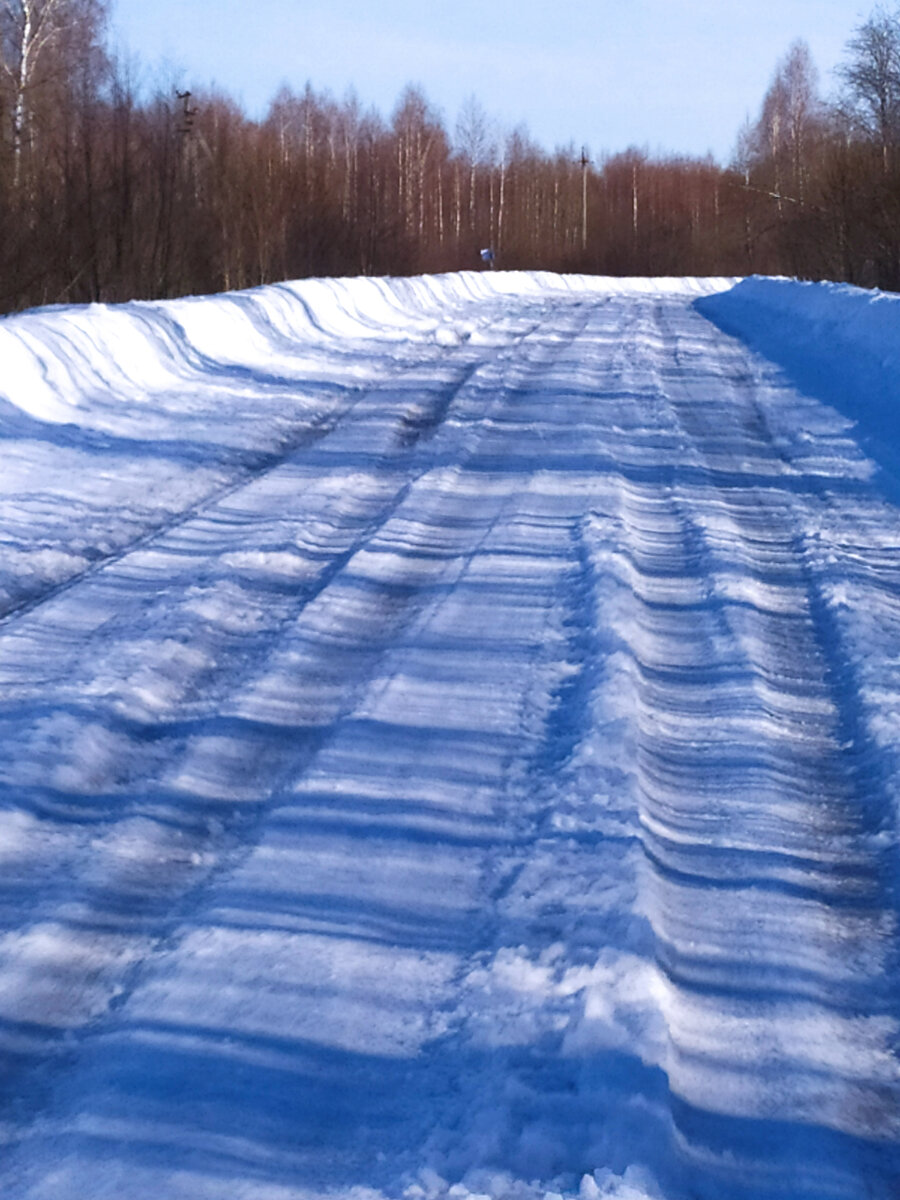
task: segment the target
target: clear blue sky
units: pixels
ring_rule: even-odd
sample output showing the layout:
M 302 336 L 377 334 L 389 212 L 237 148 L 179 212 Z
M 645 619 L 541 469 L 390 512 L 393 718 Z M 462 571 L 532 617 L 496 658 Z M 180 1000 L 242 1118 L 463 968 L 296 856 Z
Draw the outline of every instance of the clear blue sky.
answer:
M 587 143 L 595 154 L 635 146 L 728 159 L 743 118 L 755 115 L 777 61 L 797 36 L 808 40 L 827 91 L 847 37 L 875 5 L 849 0 L 394 0 L 111 0 L 112 24 L 120 48 L 135 53 L 149 83 L 175 76 L 188 86 L 215 83 L 239 100 L 251 115 L 260 116 L 282 82 L 300 91 L 307 81 L 340 97 L 352 86 L 362 100 L 388 116 L 404 84 L 417 82 L 443 114 L 451 134 L 461 102 L 474 92 L 490 115 L 510 127 L 523 121 L 540 144 Z

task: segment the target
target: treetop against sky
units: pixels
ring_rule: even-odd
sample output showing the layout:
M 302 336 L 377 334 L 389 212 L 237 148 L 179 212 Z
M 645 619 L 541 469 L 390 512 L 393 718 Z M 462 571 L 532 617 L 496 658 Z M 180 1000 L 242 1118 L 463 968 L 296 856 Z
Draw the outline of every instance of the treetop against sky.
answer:
M 752 4 L 707 0 L 632 0 L 626 5 L 610 0 L 489 0 L 382 0 L 375 6 L 368 0 L 202 0 L 112 1 L 112 19 L 123 47 L 134 51 L 143 63 L 163 64 L 192 83 L 215 82 L 260 116 L 281 82 L 300 88 L 307 80 L 340 96 L 354 87 L 364 103 L 389 111 L 406 82 L 418 82 L 451 122 L 465 98 L 474 92 L 492 114 L 511 126 L 523 121 L 543 146 L 587 142 L 598 152 L 634 145 L 728 159 L 741 121 L 754 109 L 770 78 L 774 59 L 797 37 L 806 38 L 827 88 L 850 31 L 864 15 L 858 0 L 757 0 Z

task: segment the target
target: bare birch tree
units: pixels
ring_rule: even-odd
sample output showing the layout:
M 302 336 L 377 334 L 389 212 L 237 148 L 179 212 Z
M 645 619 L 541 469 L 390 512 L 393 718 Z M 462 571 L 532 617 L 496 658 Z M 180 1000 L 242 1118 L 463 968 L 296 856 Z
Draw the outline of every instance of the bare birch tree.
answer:
M 48 50 L 59 37 L 66 17 L 67 0 L 4 0 L 0 12 L 0 47 L 3 53 L 0 61 L 11 91 L 11 125 L 10 129 L 13 163 L 13 186 L 16 191 L 21 187 L 23 151 L 29 137 L 30 95 L 48 76 L 44 68 Z

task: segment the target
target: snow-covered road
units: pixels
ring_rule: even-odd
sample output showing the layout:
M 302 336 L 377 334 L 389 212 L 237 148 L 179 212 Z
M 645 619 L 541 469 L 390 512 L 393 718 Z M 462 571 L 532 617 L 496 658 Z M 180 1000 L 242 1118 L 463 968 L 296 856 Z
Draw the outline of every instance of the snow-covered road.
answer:
M 12 1200 L 307 1200 L 313 1197 L 676 1200 L 890 1200 L 900 1194 L 900 933 L 897 926 L 900 694 L 900 513 L 888 466 L 876 467 L 862 434 L 793 363 L 776 363 L 731 335 L 765 298 L 724 281 L 612 281 L 503 275 L 301 284 L 202 301 L 33 312 L 0 323 L 0 1197 Z M 860 342 L 861 380 L 880 368 Z

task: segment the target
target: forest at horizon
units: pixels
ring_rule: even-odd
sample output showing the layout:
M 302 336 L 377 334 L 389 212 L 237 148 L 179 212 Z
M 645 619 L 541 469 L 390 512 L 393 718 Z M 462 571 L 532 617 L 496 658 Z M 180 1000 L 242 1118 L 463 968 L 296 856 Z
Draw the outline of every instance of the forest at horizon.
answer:
M 164 85 L 148 94 L 134 83 L 135 67 L 110 49 L 105 0 L 6 0 L 0 8 L 0 312 L 49 303 L 126 300 L 214 292 L 310 275 L 417 274 L 479 267 L 481 249 L 492 249 L 497 267 L 622 275 L 715 275 L 782 274 L 900 290 L 900 11 L 877 9 L 849 35 L 835 93 L 824 99 L 809 47 L 797 40 L 778 61 L 756 117 L 737 133 L 731 163 L 630 149 L 593 158 L 576 143 L 547 152 L 522 128 L 502 131 L 472 96 L 451 130 L 420 87 L 408 85 L 388 118 L 350 96 L 339 102 L 326 93 L 282 87 L 261 119 L 253 121 L 225 91 Z

